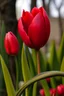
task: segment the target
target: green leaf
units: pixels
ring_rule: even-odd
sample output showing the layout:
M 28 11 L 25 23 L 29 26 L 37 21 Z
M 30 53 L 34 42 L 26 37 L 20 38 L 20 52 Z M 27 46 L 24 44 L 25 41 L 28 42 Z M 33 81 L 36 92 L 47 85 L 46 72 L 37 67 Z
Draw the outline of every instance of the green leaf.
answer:
M 31 79 L 32 76 L 31 75 L 29 67 L 27 60 L 26 55 L 24 48 L 24 47 L 23 45 L 22 51 L 21 58 L 22 56 L 21 60 L 21 64 L 23 76 L 24 82 L 25 82 Z M 26 90 L 25 93 L 26 91 L 26 96 L 30 96 L 29 95 L 30 88 L 29 91 L 27 88 Z
M 51 77 L 53 78 L 50 78 L 50 83 L 52 88 L 56 88 L 56 85 L 55 78 Z
M 36 56 L 37 52 L 35 49 L 32 49 L 32 56 L 35 66 L 36 72 L 37 70 L 37 54 Z
M 40 71 L 42 72 L 46 71 L 46 58 L 45 58 L 43 53 L 40 51 L 39 50 L 39 54 L 40 64 Z
M 34 62 L 31 54 L 27 46 L 25 47 L 26 49 L 26 55 L 28 60 L 30 71 L 33 78 L 36 74 Z
M 6 86 L 8 96 L 15 96 L 15 90 L 13 86 L 13 85 L 9 72 L 3 59 L 1 55 L 0 56 L 1 64 L 3 73 Z
M 17 56 L 18 68 L 17 67 L 18 73 L 18 81 L 22 81 L 23 80 L 22 77 L 23 79 L 22 74 L 22 68 L 20 67 L 21 65 L 21 53 L 23 45 L 23 43 L 19 34 L 18 33 L 17 31 L 17 36 L 20 47 L 20 48 L 19 52 Z
M 42 86 L 45 92 L 45 96 L 50 96 L 48 84 L 46 81 L 47 80 L 41 80 Z
M 60 65 L 63 59 L 64 53 L 64 35 L 63 33 L 62 38 L 60 45 L 58 52 L 58 59 L 60 63 Z
M 49 61 L 50 69 L 53 70 L 59 70 L 60 69 L 60 65 L 58 59 L 55 46 L 55 42 L 53 41 L 50 47 L 50 54 Z
M 22 66 L 21 64 L 22 67 L 22 69 L 23 77 L 25 82 L 29 80 L 31 77 L 31 76 L 28 64 L 25 51 L 24 48 L 24 47 L 23 45 L 22 51 L 21 58 L 22 56 L 21 61 Z
M 4 38 L 6 33 L 5 28 L 4 22 L 2 22 L 2 24 L 0 36 L 0 53 L 3 57 L 6 63 L 7 65 L 8 63 L 8 56 L 5 51 L 4 44 Z
M 32 96 L 37 96 L 37 83 L 38 82 L 34 83 L 33 88 Z
M 16 96 L 20 96 L 26 88 L 35 82 L 37 82 L 39 80 L 45 79 L 49 77 L 60 76 L 64 76 L 64 72 L 56 71 L 48 71 L 50 72 L 45 72 L 41 73 L 30 80 L 21 86 L 21 88 L 17 91 Z M 49 96 L 49 95 L 48 94 L 48 96 Z
M 60 70 L 63 72 L 64 72 L 64 56 L 63 58 Z M 62 77 L 62 82 L 64 85 L 64 77 Z

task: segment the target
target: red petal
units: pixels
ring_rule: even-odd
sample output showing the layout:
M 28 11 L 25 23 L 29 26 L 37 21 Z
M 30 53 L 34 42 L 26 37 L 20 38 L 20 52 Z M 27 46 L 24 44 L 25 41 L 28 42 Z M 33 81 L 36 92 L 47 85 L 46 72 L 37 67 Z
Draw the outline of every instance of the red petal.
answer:
M 34 18 L 32 22 L 29 27 L 28 32 L 28 34 L 30 38 L 36 49 L 38 49 L 43 46 L 45 45 L 43 44 L 45 44 L 47 40 L 46 35 L 47 35 L 45 31 L 45 26 L 44 19 L 41 13 L 39 12 Z
M 18 53 L 19 48 L 19 44 L 17 39 L 13 33 L 12 32 L 8 32 L 9 36 L 8 34 L 8 39 L 9 45 L 11 49 L 12 50 L 10 50 L 13 55 L 14 52 L 14 54 Z
M 35 16 L 39 13 L 39 9 L 36 7 L 34 7 L 31 12 L 33 16 Z
M 18 31 L 22 39 L 27 46 L 32 47 L 34 46 L 32 44 L 29 37 L 25 31 L 22 23 L 22 18 L 20 18 L 18 22 Z
M 40 7 L 39 9 L 41 13 L 44 18 L 45 24 L 45 28 L 47 35 L 46 34 L 47 38 L 49 38 L 50 32 L 50 22 L 47 14 L 43 7 Z
M 4 39 L 4 45 L 7 53 L 10 54 L 11 52 L 10 53 L 10 48 L 8 40 L 8 38 L 7 33 Z
M 33 18 L 33 15 L 27 11 L 25 12 L 23 9 L 22 19 L 22 23 L 23 21 L 24 28 L 26 31 L 27 32 L 28 32 L 28 28 Z
M 45 96 L 44 89 L 40 89 L 39 93 L 40 93 L 41 96 Z
M 18 41 L 16 37 L 12 32 L 8 32 L 5 37 L 4 42 L 6 50 L 7 53 L 11 55 L 14 55 L 18 53 L 19 49 L 19 45 Z

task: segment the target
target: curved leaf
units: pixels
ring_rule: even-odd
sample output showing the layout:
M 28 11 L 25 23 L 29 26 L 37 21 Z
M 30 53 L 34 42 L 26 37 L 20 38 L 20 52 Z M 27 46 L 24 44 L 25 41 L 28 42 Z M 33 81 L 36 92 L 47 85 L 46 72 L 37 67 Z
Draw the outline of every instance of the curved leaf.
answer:
M 63 61 L 64 51 L 64 33 L 63 33 L 60 45 L 58 52 L 58 59 L 61 65 L 62 59 Z
M 41 73 L 30 80 L 24 84 L 23 85 L 18 91 L 16 94 L 16 96 L 20 96 L 27 87 L 33 83 L 39 80 L 44 79 L 49 77 L 58 76 L 64 76 L 64 72 L 56 71 L 48 71 L 50 72 L 45 72 Z
M 63 58 L 60 70 L 63 72 L 64 72 L 64 56 Z M 64 85 L 64 77 L 62 77 L 62 82 Z
M 49 59 L 50 69 L 53 70 L 59 70 L 60 69 L 60 65 L 58 59 L 55 46 L 55 42 L 53 41 L 51 46 L 50 47 L 50 55 Z
M 15 96 L 15 90 L 13 86 L 13 85 L 9 72 L 3 59 L 1 55 L 0 56 L 1 64 L 3 73 L 6 86 L 8 96 Z

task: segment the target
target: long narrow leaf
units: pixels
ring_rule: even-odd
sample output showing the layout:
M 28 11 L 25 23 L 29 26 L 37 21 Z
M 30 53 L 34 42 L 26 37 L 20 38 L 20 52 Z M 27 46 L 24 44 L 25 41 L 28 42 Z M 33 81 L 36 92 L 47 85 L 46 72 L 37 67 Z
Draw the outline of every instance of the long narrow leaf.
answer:
M 64 72 L 64 58 L 63 58 L 60 70 L 63 72 Z M 64 85 L 64 77 L 62 77 L 62 82 Z
M 28 48 L 29 47 L 26 47 L 26 51 L 27 55 L 26 53 L 28 61 L 30 69 L 30 70 L 32 77 L 36 75 L 35 67 L 33 59 L 31 54 Z
M 28 64 L 25 51 L 24 48 L 24 47 L 23 45 L 22 51 L 21 58 L 22 56 L 21 60 L 21 64 L 23 76 L 24 82 L 28 81 L 31 77 L 31 76 Z M 26 90 L 25 93 L 26 91 L 26 96 L 29 96 L 29 90 L 27 88 Z
M 2 24 L 0 36 L 0 53 L 3 57 L 6 63 L 7 65 L 8 63 L 8 57 L 5 51 L 4 44 L 4 39 L 6 32 L 4 22 L 2 22 Z
M 31 77 L 29 68 L 27 60 L 25 50 L 24 52 L 24 48 L 23 46 L 22 51 L 21 57 L 23 58 L 21 60 L 22 64 L 21 62 L 22 66 L 21 64 L 23 75 L 23 77 L 25 82 L 29 80 Z
M 3 73 L 6 86 L 8 96 L 15 96 L 15 90 L 13 86 L 13 85 L 9 72 L 3 59 L 1 55 L 0 56 L 1 64 Z
M 50 47 L 50 55 L 49 59 L 50 69 L 53 70 L 59 70 L 60 69 L 60 65 L 58 59 L 55 46 L 55 42 L 53 41 L 51 46 Z
M 63 33 L 62 38 L 60 45 L 58 52 L 58 59 L 60 63 L 60 65 L 63 59 L 64 53 L 64 35 Z
M 46 70 L 46 61 L 42 52 L 40 51 L 39 50 L 39 54 L 40 64 L 40 68 L 41 72 L 47 71 Z
M 49 72 L 45 72 L 41 73 L 33 78 L 27 82 L 20 88 L 16 94 L 16 96 L 20 96 L 27 87 L 33 83 L 38 81 L 39 80 L 44 79 L 49 77 L 60 76 L 64 76 L 64 72 L 56 71 L 51 71 Z

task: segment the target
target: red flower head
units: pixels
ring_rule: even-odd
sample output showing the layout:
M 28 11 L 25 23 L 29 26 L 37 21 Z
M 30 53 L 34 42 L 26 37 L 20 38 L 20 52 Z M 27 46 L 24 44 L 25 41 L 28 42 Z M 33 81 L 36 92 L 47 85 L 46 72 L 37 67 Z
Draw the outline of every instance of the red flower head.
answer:
M 41 96 L 45 96 L 44 89 L 40 89 L 39 93 L 40 93 Z
M 52 89 L 51 87 L 50 91 L 50 95 L 52 96 L 56 96 L 56 89 Z
M 41 48 L 41 47 L 45 45 L 49 37 L 50 33 L 50 22 L 46 13 L 44 9 L 44 8 L 41 7 L 39 8 L 34 7 L 31 12 L 25 11 L 23 9 L 23 13 L 22 16 L 19 20 L 18 23 L 18 30 L 20 35 L 22 39 L 26 45 L 32 48 L 35 48 L 37 50 Z
M 58 95 L 64 95 L 64 85 L 61 84 L 57 86 L 57 91 Z
M 6 51 L 9 55 L 16 55 L 18 53 L 19 49 L 19 45 L 18 41 L 16 37 L 12 32 L 8 32 L 8 34 L 7 32 L 4 40 L 4 44 Z

